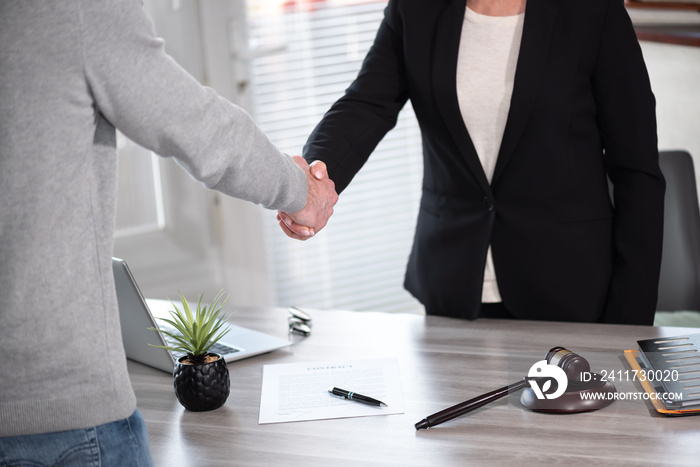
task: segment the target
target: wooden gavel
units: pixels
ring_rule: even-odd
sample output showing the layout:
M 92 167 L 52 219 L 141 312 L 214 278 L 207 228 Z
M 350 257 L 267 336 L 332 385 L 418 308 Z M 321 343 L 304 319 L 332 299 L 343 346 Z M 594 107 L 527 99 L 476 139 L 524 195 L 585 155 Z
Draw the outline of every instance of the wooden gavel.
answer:
M 417 430 L 430 428 L 460 416 L 517 391 L 526 388 L 529 384 L 529 379 L 526 377 L 520 381 L 481 395 L 474 398 L 450 407 L 429 416 L 414 425 Z M 590 364 L 586 359 L 562 347 L 554 347 L 548 351 L 545 358 L 546 362 L 551 365 L 556 365 L 564 371 L 569 381 L 574 382 L 580 382 L 582 373 L 590 373 Z

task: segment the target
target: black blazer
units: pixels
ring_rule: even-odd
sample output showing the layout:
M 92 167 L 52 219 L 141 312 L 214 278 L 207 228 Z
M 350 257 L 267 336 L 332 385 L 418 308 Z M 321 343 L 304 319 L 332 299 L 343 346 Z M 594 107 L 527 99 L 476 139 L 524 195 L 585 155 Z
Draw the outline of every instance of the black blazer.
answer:
M 486 251 L 490 243 L 500 292 L 507 309 L 518 318 L 568 321 L 652 324 L 655 310 L 662 244 L 664 181 L 658 165 L 655 103 L 641 51 L 622 0 L 528 0 L 510 110 L 492 182 L 488 182 L 460 113 L 456 91 L 456 64 L 466 2 L 462 0 L 391 0 L 373 45 L 356 80 L 313 131 L 303 151 L 306 160 L 324 160 L 339 192 L 345 188 L 387 131 L 394 126 L 399 111 L 410 98 L 421 128 L 424 154 L 423 192 L 413 248 L 408 262 L 405 287 L 426 306 L 426 313 L 473 319 L 479 314 Z M 611 204 L 607 176 L 614 186 Z

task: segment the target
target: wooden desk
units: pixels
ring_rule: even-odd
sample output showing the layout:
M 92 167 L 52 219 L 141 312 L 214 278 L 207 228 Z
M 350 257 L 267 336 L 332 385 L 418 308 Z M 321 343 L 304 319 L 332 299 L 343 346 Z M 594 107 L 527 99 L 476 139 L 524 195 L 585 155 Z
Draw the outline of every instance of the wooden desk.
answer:
M 489 320 L 471 322 L 446 318 L 374 313 L 313 311 L 313 333 L 308 338 L 296 338 L 294 347 L 230 364 L 232 393 L 224 407 L 204 414 L 185 411 L 174 398 L 171 375 L 129 361 L 129 366 L 140 409 L 147 423 L 156 466 L 365 466 L 386 465 L 409 466 L 498 465 L 697 465 L 700 461 L 700 417 L 669 418 L 655 413 L 648 401 L 619 400 L 601 411 L 569 415 L 542 414 L 524 410 L 513 396 L 429 430 L 415 431 L 414 424 L 431 413 L 517 380 L 553 346 L 561 345 L 590 359 L 595 370 L 626 369 L 621 350 L 635 348 L 637 339 L 693 333 L 690 329 Z M 404 415 L 383 416 L 262 425 L 258 424 L 262 370 L 264 364 L 398 356 L 405 409 Z M 239 309 L 232 319 L 236 323 L 276 335 L 286 336 L 286 309 Z M 641 392 L 637 382 L 615 383 L 619 391 Z

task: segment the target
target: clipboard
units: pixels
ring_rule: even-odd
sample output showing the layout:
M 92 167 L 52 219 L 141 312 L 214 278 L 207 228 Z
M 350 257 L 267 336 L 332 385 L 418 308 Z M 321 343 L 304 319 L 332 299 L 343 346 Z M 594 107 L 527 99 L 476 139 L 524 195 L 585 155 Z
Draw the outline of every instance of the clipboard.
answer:
M 647 394 L 652 405 L 657 412 L 669 416 L 695 415 L 700 414 L 700 334 L 642 340 L 638 341 L 639 350 L 625 350 L 624 355 L 630 367 L 640 375 L 645 375 L 638 379 L 642 387 Z M 667 393 L 682 394 L 681 402 L 660 397 Z

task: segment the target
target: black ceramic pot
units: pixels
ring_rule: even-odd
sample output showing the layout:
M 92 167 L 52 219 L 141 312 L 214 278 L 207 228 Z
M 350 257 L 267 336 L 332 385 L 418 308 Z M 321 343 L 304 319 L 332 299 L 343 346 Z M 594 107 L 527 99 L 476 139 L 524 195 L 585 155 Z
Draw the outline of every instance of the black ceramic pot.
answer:
M 180 363 L 185 357 L 180 357 L 174 369 L 174 385 L 176 397 L 185 408 L 191 411 L 207 411 L 216 409 L 222 406 L 228 398 L 230 390 L 230 383 L 229 374 L 225 360 L 216 354 L 208 354 L 219 357 L 216 361 L 205 364 L 195 365 Z

